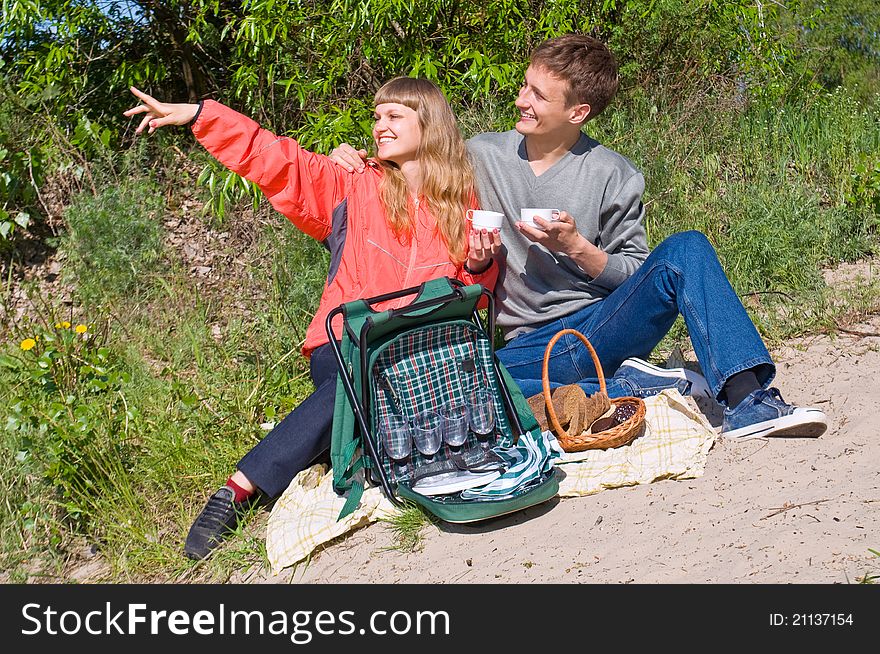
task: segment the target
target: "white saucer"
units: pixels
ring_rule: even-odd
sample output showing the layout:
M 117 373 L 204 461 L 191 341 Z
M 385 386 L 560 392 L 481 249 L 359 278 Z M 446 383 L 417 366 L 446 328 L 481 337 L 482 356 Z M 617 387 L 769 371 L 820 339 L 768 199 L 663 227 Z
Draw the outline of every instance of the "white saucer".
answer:
M 479 473 L 455 470 L 447 473 L 440 474 L 422 479 L 412 486 L 412 490 L 426 496 L 449 494 L 489 483 L 501 475 L 500 471 L 491 471 Z

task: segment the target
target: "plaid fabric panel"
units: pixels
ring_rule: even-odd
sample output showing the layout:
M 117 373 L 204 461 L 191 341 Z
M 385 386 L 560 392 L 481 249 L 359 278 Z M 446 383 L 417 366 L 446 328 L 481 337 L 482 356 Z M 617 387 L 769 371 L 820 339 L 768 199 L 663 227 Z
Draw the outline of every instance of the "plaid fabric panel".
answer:
M 475 388 L 487 388 L 491 393 L 496 422 L 496 438 L 500 437 L 502 444 L 512 442 L 512 433 L 492 366 L 491 347 L 485 334 L 471 323 L 462 321 L 424 327 L 403 334 L 388 345 L 377 357 L 371 369 L 373 438 L 378 436 L 376 429 L 386 414 L 397 413 L 410 419 L 424 411 L 438 411 L 443 405 L 464 403 Z M 411 473 L 425 462 L 425 458 L 413 447 L 409 468 Z M 391 461 L 378 443 L 379 457 L 387 474 L 391 468 Z M 445 460 L 447 456 L 445 444 L 433 457 L 432 461 Z M 477 443 L 475 436 L 471 433 L 463 447 L 467 448 Z

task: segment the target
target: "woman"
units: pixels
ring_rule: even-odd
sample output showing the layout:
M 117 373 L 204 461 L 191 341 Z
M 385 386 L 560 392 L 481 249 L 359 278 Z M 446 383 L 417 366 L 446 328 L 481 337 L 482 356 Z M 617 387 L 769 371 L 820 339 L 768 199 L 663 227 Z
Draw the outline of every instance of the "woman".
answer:
M 304 150 L 295 140 L 274 135 L 246 117 L 212 100 L 194 104 L 164 104 L 132 87 L 141 104 L 124 112 L 128 116 L 145 114 L 136 132 L 153 131 L 165 125 L 190 125 L 195 136 L 210 153 L 231 170 L 258 184 L 273 206 L 305 233 L 322 242 L 331 252 L 328 276 L 318 310 L 307 330 L 303 354 L 310 359 L 310 371 L 316 389 L 240 461 L 234 474 L 211 496 L 189 531 L 183 551 L 191 559 L 203 559 L 237 524 L 244 511 L 261 492 L 272 499 L 282 493 L 295 476 L 329 448 L 336 383 L 336 364 L 324 327 L 327 314 L 341 303 L 407 288 L 443 275 L 493 288 L 499 271 L 492 261 L 501 244 L 499 232 L 467 230 L 464 211 L 476 207 L 473 172 L 451 108 L 439 88 L 427 80 L 400 77 L 385 84 L 376 92 L 373 135 L 377 156 L 369 161 L 367 174 L 353 174 L 334 164 L 329 158 Z M 408 297 L 378 305 L 380 311 L 407 303 Z

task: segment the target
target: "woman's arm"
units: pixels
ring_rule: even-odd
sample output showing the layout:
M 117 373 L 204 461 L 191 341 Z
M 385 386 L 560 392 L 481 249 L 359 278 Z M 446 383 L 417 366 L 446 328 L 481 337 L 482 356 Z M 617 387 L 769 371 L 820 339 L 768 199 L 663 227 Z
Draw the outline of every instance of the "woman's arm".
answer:
M 255 121 L 215 101 L 206 100 L 201 105 L 163 103 L 133 88 L 132 92 L 142 101 L 141 105 L 129 110 L 124 114 L 147 113 L 137 131 L 149 127 L 150 132 L 165 125 L 184 125 L 196 118 L 191 130 L 202 145 L 227 168 L 257 184 L 275 208 L 305 233 L 322 242 L 331 234 L 333 210 L 344 200 L 347 193 L 349 176 L 326 157 L 305 150 L 293 139 L 278 136 L 260 127 Z
M 468 256 L 463 267 L 457 276 L 461 281 L 468 285 L 478 283 L 493 292 L 499 275 L 498 265 L 494 260 L 501 247 L 500 230 L 472 230 L 468 233 Z
M 136 131 L 139 135 L 145 127 L 149 127 L 148 133 L 152 133 L 160 127 L 167 125 L 185 125 L 192 121 L 199 110 L 200 104 L 178 103 L 167 103 L 161 102 L 132 86 L 129 90 L 142 102 L 137 106 L 124 112 L 125 117 L 146 113 Z

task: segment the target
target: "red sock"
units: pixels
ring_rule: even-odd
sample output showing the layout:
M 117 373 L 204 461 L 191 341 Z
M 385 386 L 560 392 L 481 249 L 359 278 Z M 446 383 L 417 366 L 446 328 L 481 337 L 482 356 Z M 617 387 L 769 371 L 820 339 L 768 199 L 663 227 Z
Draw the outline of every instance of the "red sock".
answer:
M 234 493 L 234 502 L 239 503 L 244 501 L 250 497 L 254 492 L 245 489 L 240 486 L 233 481 L 231 476 L 226 483 L 227 486 L 233 489 Z

